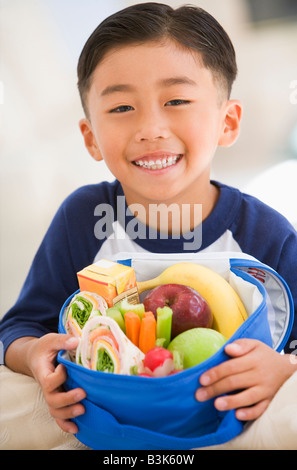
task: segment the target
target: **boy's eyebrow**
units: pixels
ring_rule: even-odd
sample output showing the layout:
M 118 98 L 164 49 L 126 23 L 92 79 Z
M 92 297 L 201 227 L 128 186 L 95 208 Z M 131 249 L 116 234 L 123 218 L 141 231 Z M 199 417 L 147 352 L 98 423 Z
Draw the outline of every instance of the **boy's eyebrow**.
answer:
M 117 85 L 112 85 L 107 87 L 101 92 L 101 96 L 104 96 L 118 92 L 130 92 L 134 91 L 134 87 L 132 85 L 124 84 L 115 84 Z
M 193 80 L 186 76 L 179 76 L 175 77 L 172 77 L 160 80 L 159 83 L 161 86 L 165 87 L 177 85 L 186 85 L 197 86 L 197 83 Z
M 179 76 L 175 77 L 172 77 L 159 80 L 158 85 L 162 87 L 168 87 L 176 85 L 181 85 L 179 84 L 186 85 L 197 86 L 197 83 L 193 80 L 186 76 Z M 101 93 L 101 96 L 104 96 L 119 92 L 131 92 L 135 91 L 135 89 L 132 85 L 126 84 L 114 84 L 116 85 L 111 85 L 106 87 Z

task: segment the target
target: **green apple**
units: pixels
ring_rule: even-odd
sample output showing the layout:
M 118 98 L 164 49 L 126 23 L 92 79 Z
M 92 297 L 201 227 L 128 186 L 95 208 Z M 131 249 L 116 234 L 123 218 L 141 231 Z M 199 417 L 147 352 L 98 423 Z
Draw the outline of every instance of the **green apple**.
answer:
M 222 347 L 226 342 L 226 338 L 220 333 L 213 329 L 205 328 L 192 328 L 180 334 L 173 339 L 168 346 L 168 348 L 171 352 L 178 351 L 183 357 L 183 365 L 185 369 L 197 365 L 210 357 Z

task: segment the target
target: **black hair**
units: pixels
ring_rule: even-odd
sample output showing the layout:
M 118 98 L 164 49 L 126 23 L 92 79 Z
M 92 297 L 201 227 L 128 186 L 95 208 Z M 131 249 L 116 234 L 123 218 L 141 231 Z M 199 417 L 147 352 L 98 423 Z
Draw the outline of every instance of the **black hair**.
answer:
M 236 56 L 233 45 L 228 35 L 214 17 L 204 10 L 196 6 L 186 5 L 175 9 L 165 4 L 149 2 L 130 6 L 108 17 L 96 28 L 87 41 L 80 55 L 77 68 L 78 78 L 78 87 L 83 107 L 87 115 L 86 97 L 91 85 L 92 75 L 94 71 L 107 52 L 115 48 L 135 43 L 140 44 L 150 41 L 154 41 L 169 38 L 184 47 L 199 52 L 204 66 L 212 71 L 214 78 L 220 81 L 226 89 L 227 96 L 230 97 L 232 86 L 237 74 Z

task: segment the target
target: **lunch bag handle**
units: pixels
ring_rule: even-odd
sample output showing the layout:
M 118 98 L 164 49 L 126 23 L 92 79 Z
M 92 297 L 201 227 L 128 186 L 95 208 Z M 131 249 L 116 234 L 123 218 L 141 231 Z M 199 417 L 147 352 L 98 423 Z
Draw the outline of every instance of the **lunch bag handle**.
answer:
M 125 450 L 130 448 L 141 450 L 156 450 L 160 449 L 167 450 L 185 450 L 221 444 L 233 438 L 242 432 L 244 425 L 242 421 L 237 420 L 234 410 L 221 413 L 222 418 L 215 432 L 194 438 L 186 438 L 171 436 L 146 429 L 137 426 L 120 424 L 112 414 L 86 399 L 81 402 L 85 408 L 85 413 L 72 420 L 77 424 L 79 431 L 76 436 L 81 442 L 95 450 L 110 449 Z

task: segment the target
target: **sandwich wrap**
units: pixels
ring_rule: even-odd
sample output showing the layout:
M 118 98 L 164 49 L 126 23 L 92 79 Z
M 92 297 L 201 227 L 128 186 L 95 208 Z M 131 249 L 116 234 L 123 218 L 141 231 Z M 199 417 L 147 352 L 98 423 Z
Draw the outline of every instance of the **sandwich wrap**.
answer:
M 144 358 L 143 352 L 131 342 L 123 332 L 115 320 L 106 316 L 97 316 L 88 320 L 82 332 L 79 345 L 76 351 L 76 362 L 89 369 L 104 372 L 109 372 L 126 375 L 131 375 L 131 369 L 135 366 L 142 367 L 142 362 Z
M 90 318 L 96 315 L 105 315 L 108 306 L 104 298 L 97 294 L 83 291 L 74 296 L 66 312 L 65 324 L 64 325 L 67 333 L 80 338 L 84 326 L 89 319 Z

